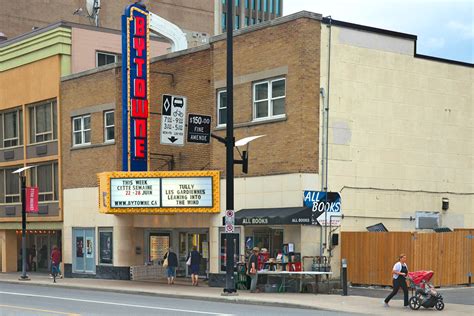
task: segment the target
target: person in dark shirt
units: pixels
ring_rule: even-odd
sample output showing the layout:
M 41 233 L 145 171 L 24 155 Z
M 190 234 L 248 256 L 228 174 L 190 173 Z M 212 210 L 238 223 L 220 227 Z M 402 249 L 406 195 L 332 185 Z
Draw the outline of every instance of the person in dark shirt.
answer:
M 174 284 L 174 280 L 176 276 L 176 269 L 178 265 L 178 259 L 176 253 L 173 252 L 171 247 L 170 247 L 164 257 L 164 260 L 168 260 L 167 261 L 168 266 L 166 267 L 167 271 L 167 275 L 168 283 L 169 285 Z
M 197 250 L 196 246 L 193 246 L 193 250 L 191 252 L 188 256 L 187 261 L 190 259 L 190 266 L 192 281 L 192 285 L 194 286 L 198 286 L 199 269 L 201 261 L 201 255 Z
M 250 276 L 251 280 L 250 292 L 253 293 L 257 292 L 256 291 L 257 281 L 257 276 L 258 258 L 257 258 L 259 251 L 260 251 L 258 247 L 254 247 L 252 250 L 252 254 L 250 256 L 248 260 L 247 269 L 247 274 Z

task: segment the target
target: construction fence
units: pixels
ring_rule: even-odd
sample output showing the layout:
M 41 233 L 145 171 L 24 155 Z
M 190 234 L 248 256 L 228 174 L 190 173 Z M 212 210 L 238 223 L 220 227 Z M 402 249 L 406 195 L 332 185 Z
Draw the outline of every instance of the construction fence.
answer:
M 392 278 L 391 273 L 394 263 L 398 261 L 398 256 L 403 253 L 407 255 L 407 263 L 409 271 L 430 270 L 435 271 L 432 281 L 435 286 L 442 286 L 466 284 L 470 282 L 474 272 L 474 229 L 463 229 L 452 232 L 437 233 L 391 232 L 341 232 L 341 258 L 346 258 L 348 266 L 348 281 L 353 284 L 374 285 L 392 285 Z

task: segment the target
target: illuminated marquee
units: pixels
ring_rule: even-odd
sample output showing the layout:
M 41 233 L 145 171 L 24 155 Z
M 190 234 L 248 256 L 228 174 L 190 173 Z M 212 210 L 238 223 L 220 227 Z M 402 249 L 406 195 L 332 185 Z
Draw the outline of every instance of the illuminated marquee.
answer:
M 98 174 L 99 184 L 99 212 L 109 214 L 136 214 L 198 213 L 216 213 L 220 212 L 219 191 L 220 171 L 162 171 L 160 172 L 106 172 Z
M 149 14 L 145 7 L 138 4 L 127 6 L 125 13 L 122 17 L 122 54 L 123 58 L 122 63 L 122 89 L 123 107 L 122 122 L 123 132 L 122 138 L 123 142 L 122 171 L 147 171 L 149 162 L 148 143 L 149 87 L 148 89 L 149 75 Z

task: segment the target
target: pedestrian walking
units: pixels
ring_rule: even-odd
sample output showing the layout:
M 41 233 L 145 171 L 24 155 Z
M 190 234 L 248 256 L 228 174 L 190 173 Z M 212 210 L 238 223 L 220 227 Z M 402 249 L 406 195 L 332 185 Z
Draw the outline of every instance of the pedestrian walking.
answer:
M 53 249 L 51 253 L 51 262 L 52 270 L 53 282 L 56 283 L 56 276 L 58 275 L 59 271 L 59 267 L 61 256 L 61 254 L 57 246 L 53 246 Z
M 198 286 L 199 271 L 201 260 L 201 254 L 197 251 L 197 247 L 193 246 L 191 253 L 188 256 L 186 262 L 189 267 L 190 267 L 192 280 L 192 285 L 194 286 Z
M 166 269 L 167 273 L 168 284 L 170 285 L 174 284 L 174 280 L 176 276 L 176 269 L 178 265 L 178 259 L 176 253 L 174 253 L 171 247 L 170 247 L 164 257 L 163 265 L 167 270 Z
M 392 272 L 393 289 L 391 293 L 385 298 L 384 303 L 385 307 L 389 307 L 388 303 L 397 293 L 400 287 L 402 288 L 404 295 L 404 307 L 407 308 L 409 307 L 408 294 L 408 288 L 406 282 L 406 278 L 408 274 L 408 268 L 406 262 L 407 258 L 405 254 L 401 254 L 399 257 L 399 261 L 394 265 Z
M 247 274 L 251 279 L 250 291 L 251 293 L 255 293 L 256 292 L 258 273 L 257 275 L 258 258 L 258 254 L 260 249 L 258 247 L 254 247 L 252 250 L 252 254 L 250 256 L 248 260 L 247 269 Z

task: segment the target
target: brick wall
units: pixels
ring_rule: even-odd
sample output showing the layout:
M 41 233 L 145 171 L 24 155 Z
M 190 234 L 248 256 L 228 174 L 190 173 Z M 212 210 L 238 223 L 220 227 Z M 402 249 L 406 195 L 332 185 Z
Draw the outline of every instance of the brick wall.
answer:
M 266 175 L 318 171 L 319 105 L 319 67 L 320 23 L 314 20 L 300 18 L 289 22 L 243 34 L 234 38 L 234 77 L 245 76 L 278 68 L 286 68 L 286 90 L 285 119 L 276 122 L 252 123 L 252 81 L 237 83 L 234 89 L 234 119 L 236 124 L 235 139 L 262 134 L 268 135 L 250 144 L 249 176 Z M 63 150 L 63 177 L 64 189 L 96 186 L 96 172 L 121 170 L 121 77 L 120 68 L 85 75 L 63 82 L 61 90 Z M 176 57 L 160 58 L 151 64 L 150 83 L 150 152 L 163 155 L 152 155 L 150 170 L 169 170 L 170 156 L 174 162 L 174 170 L 190 170 L 213 169 L 225 172 L 225 146 L 214 139 L 210 144 L 187 144 L 181 147 L 160 144 L 161 97 L 164 93 L 186 96 L 188 101 L 187 113 L 212 115 L 214 134 L 225 137 L 225 130 L 216 128 L 216 84 L 225 80 L 225 40 L 219 40 L 210 45 Z M 103 146 L 103 112 L 92 113 L 92 147 L 81 149 L 71 149 L 71 114 L 79 109 L 116 102 L 115 125 L 115 145 Z M 235 167 L 236 176 L 242 176 L 241 167 Z M 236 150 L 235 159 L 239 158 Z
M 319 106 L 319 71 L 320 25 L 318 21 L 306 19 L 298 19 L 293 21 L 234 37 L 234 77 L 242 76 L 287 65 L 286 95 L 285 112 L 288 119 L 279 122 L 263 124 L 245 124 L 248 126 L 235 128 L 234 136 L 237 140 L 244 137 L 264 134 L 268 136 L 251 143 L 249 153 L 249 176 L 299 172 L 318 172 Z M 252 122 L 252 81 L 234 86 L 234 120 L 235 124 Z M 213 78 L 214 82 L 226 79 L 226 41 L 222 40 L 214 43 L 213 58 L 214 71 Z M 219 142 L 212 142 L 212 168 L 225 170 L 225 150 Z M 235 168 L 235 176 L 242 176 L 241 168 Z M 225 136 L 225 130 L 216 132 L 220 136 Z

